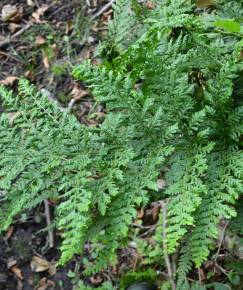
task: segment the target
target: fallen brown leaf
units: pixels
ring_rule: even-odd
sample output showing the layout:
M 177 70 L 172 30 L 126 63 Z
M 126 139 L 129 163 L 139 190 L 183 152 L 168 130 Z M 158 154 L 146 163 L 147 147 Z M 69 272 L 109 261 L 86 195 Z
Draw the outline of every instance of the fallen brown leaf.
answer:
M 211 0 L 197 0 L 196 4 L 198 8 L 203 8 L 208 7 L 213 5 L 213 1 Z
M 205 274 L 203 270 L 204 269 L 198 268 L 198 274 L 200 278 L 200 281 L 205 281 L 206 279 L 206 278 Z
M 32 7 L 36 5 L 35 4 L 32 0 L 27 0 L 26 3 L 27 1 L 27 5 Z
M 59 53 L 59 51 L 56 43 L 55 43 L 50 46 L 55 56 L 57 57 Z
M 90 280 L 92 284 L 96 286 L 100 284 L 103 280 L 101 276 L 99 275 L 95 275 L 91 277 Z
M 24 73 L 25 77 L 32 81 L 34 81 L 35 77 L 34 79 L 34 75 L 32 71 L 29 70 Z
M 41 36 L 37 36 L 35 40 L 35 44 L 40 45 L 42 45 L 46 43 L 46 42 L 45 38 Z
M 166 185 L 165 180 L 161 179 L 158 179 L 157 182 L 158 188 L 159 190 L 164 189 Z
M 142 219 L 144 215 L 144 210 L 145 209 L 141 208 L 137 210 L 137 219 Z
M 13 260 L 13 257 L 12 257 L 8 259 L 7 264 L 7 268 L 10 269 L 17 264 L 17 262 L 14 258 Z
M 33 272 L 43 272 L 48 271 L 49 275 L 51 275 L 51 276 L 56 274 L 56 269 L 55 262 L 50 262 L 43 258 L 37 256 L 33 256 L 30 265 Z
M 5 5 L 2 7 L 1 14 L 1 18 L 3 22 L 10 22 L 8 21 L 14 22 L 18 22 L 22 19 L 23 15 L 23 8 L 22 6 L 18 7 L 15 5 Z
M 6 79 L 0 80 L 0 84 L 8 86 L 9 85 L 13 85 L 14 81 L 15 81 L 19 78 L 15 76 L 7 76 L 9 77 L 4 78 Z
M 73 21 L 72 20 L 68 20 L 66 24 L 65 34 L 69 34 L 73 29 Z
M 23 280 L 23 276 L 21 271 L 16 265 L 10 268 L 10 270 L 15 274 L 18 279 Z
M 31 262 L 30 266 L 31 266 L 32 271 L 37 272 L 43 272 L 49 270 L 50 266 L 50 264 L 46 259 L 38 257 L 39 256 L 33 256 Z
M 160 211 L 160 204 L 157 202 L 152 202 L 150 206 L 150 208 L 146 209 L 145 214 L 143 218 L 145 226 L 146 225 L 152 225 L 157 222 L 159 213 Z
M 49 6 L 45 4 L 43 5 L 37 9 L 34 13 L 33 12 L 31 16 L 33 21 L 33 22 L 38 23 L 42 23 L 44 22 L 40 20 L 40 19 L 48 9 L 49 7 Z
M 98 3 L 97 0 L 92 0 L 91 6 L 93 7 L 97 7 Z
M 48 272 L 50 276 L 52 276 L 56 274 L 56 263 L 54 262 L 50 262 L 49 264 L 49 268 Z
M 53 281 L 49 280 L 45 277 L 43 277 L 38 283 L 38 284 L 35 288 L 35 290 L 45 290 L 49 287 L 53 286 L 56 284 Z
M 10 226 L 8 230 L 7 231 L 6 236 L 6 240 L 7 240 L 12 236 L 14 228 L 13 226 Z
M 9 30 L 12 32 L 10 33 L 14 33 L 21 28 L 21 25 L 16 23 L 11 22 L 10 24 L 9 22 Z
M 48 70 L 50 66 L 49 61 L 47 56 L 44 56 L 43 59 L 43 63 L 45 68 Z
M 14 120 L 21 114 L 18 112 L 11 112 L 7 114 L 9 120 L 9 124 L 12 126 L 14 122 Z
M 71 92 L 71 94 L 74 100 L 75 99 L 76 101 L 79 100 L 88 95 L 88 91 L 85 90 L 79 87 L 79 85 L 75 83 L 73 88 Z
M 153 10 L 155 7 L 155 5 L 153 1 L 147 1 L 146 4 L 146 8 L 151 9 L 149 10 Z

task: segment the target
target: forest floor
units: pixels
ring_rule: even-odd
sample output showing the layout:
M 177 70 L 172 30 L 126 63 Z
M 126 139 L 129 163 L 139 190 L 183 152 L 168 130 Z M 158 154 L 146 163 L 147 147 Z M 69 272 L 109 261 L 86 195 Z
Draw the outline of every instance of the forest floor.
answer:
M 106 33 L 108 19 L 112 16 L 112 11 L 107 1 L 97 0 L 84 1 L 78 0 L 0 0 L 0 83 L 15 89 L 19 78 L 24 77 L 28 79 L 40 89 L 45 91 L 59 101 L 62 106 L 71 106 L 77 117 L 82 123 L 89 124 L 93 122 L 89 116 L 92 105 L 92 101 L 83 87 L 72 79 L 71 74 L 73 65 L 77 64 L 93 55 L 99 41 Z M 50 247 L 48 243 L 48 232 L 39 230 L 46 226 L 46 214 L 44 205 L 40 205 L 29 215 L 22 215 L 17 218 L 15 223 L 4 236 L 0 236 L 0 290 L 18 290 L 73 289 L 73 285 L 77 282 L 78 273 L 82 270 L 77 258 L 64 267 L 56 269 L 55 265 L 60 255 L 58 250 L 60 239 L 58 233 L 54 233 L 54 246 Z M 91 277 L 90 283 L 98 284 L 104 279 L 100 277 Z M 50 219 L 54 210 L 54 205 L 49 203 Z

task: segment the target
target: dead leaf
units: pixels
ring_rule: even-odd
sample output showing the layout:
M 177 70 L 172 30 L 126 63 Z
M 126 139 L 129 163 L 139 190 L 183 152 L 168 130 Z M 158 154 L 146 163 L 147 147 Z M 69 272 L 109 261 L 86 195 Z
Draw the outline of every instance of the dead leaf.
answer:
M 0 34 L 0 41 L 5 41 L 6 39 L 6 37 Z
M 23 282 L 20 280 L 17 281 L 17 286 L 16 290 L 23 290 Z
M 12 126 L 14 122 L 14 120 L 21 114 L 18 112 L 11 112 L 7 114 L 9 121 L 10 126 Z
M 79 85 L 75 83 L 73 88 L 71 92 L 72 97 L 74 97 L 72 98 L 76 100 L 76 101 L 81 99 L 89 94 L 88 91 L 85 90 L 79 87 Z
M 15 81 L 19 78 L 15 76 L 9 76 L 7 77 L 3 80 L 0 80 L 0 84 L 8 86 L 9 85 L 13 85 L 14 81 Z
M 100 284 L 102 284 L 100 283 L 104 280 L 103 279 L 100 275 L 95 275 L 91 277 L 90 280 L 92 284 L 96 286 Z
M 34 75 L 32 71 L 29 70 L 24 73 L 24 74 L 26 78 L 32 81 L 34 81 L 35 77 L 34 79 Z
M 200 281 L 205 281 L 206 279 L 206 278 L 205 274 L 203 270 L 204 269 L 198 268 L 198 274 L 200 278 Z
M 52 276 L 56 274 L 56 263 L 54 262 L 50 262 L 49 264 L 49 268 L 48 273 L 51 277 Z
M 10 269 L 17 264 L 17 263 L 16 259 L 15 261 L 12 257 L 8 259 L 7 264 L 7 268 Z
M 109 21 L 110 21 L 112 14 L 113 10 L 112 12 L 112 9 L 111 9 L 106 12 L 102 14 L 102 21 L 103 25 L 107 26 Z
M 33 256 L 31 262 L 30 266 L 31 266 L 32 271 L 37 272 L 43 272 L 49 270 L 50 267 L 50 263 L 46 260 L 43 258 L 41 258 L 37 256 Z
M 147 1 L 146 4 L 146 9 L 147 7 L 150 11 L 151 10 L 155 9 L 155 5 L 153 1 Z
M 90 48 L 84 47 L 84 49 L 82 49 L 81 54 L 81 58 L 85 59 L 89 59 L 91 56 L 91 49 Z
M 142 219 L 144 215 L 144 210 L 145 209 L 141 208 L 137 210 L 137 219 Z
M 211 0 L 197 0 L 196 4 L 198 8 L 202 8 L 209 7 L 213 5 L 213 1 Z
M 31 266 L 32 271 L 37 272 L 43 272 L 48 271 L 49 275 L 51 275 L 51 276 L 56 274 L 56 267 L 55 262 L 50 262 L 43 258 L 37 256 L 33 256 L 31 262 L 30 266 Z
M 43 58 L 43 62 L 44 66 L 48 71 L 50 66 L 49 61 L 47 56 L 45 56 Z
M 22 19 L 23 15 L 23 8 L 22 6 L 18 7 L 15 5 L 4 5 L 1 11 L 1 18 L 3 22 L 7 22 L 9 21 L 14 22 L 18 22 Z
M 51 287 L 55 285 L 54 281 L 49 280 L 45 277 L 43 277 L 38 283 L 38 284 L 35 288 L 35 290 L 45 290 L 49 287 Z
M 72 20 L 68 20 L 66 24 L 65 34 L 69 34 L 73 29 L 73 21 Z
M 94 43 L 95 42 L 95 38 L 91 36 L 90 35 L 87 39 L 87 43 L 90 44 Z
M 16 265 L 10 268 L 10 270 L 15 274 L 18 279 L 23 280 L 23 276 L 21 271 Z
M 48 9 L 49 7 L 49 6 L 45 4 L 40 7 L 33 13 L 32 14 L 31 16 L 33 21 L 36 23 L 42 23 L 44 22 L 40 20 L 40 19 Z
M 159 213 L 160 211 L 160 204 L 157 202 L 152 202 L 150 206 L 150 208 L 146 209 L 145 214 L 143 218 L 144 224 L 147 225 L 153 225 L 156 221 L 157 223 Z
M 46 42 L 45 38 L 41 36 L 37 36 L 35 42 L 35 44 L 40 45 L 42 45 L 46 43 Z
M 12 236 L 14 228 L 13 226 L 10 226 L 8 230 L 7 231 L 6 236 L 6 240 L 7 240 Z
M 32 7 L 36 5 L 35 4 L 32 0 L 27 0 L 26 3 L 27 1 L 27 5 Z
M 56 57 L 58 56 L 59 52 L 58 48 L 55 42 L 54 44 L 53 44 L 50 46 Z
M 9 24 L 9 30 L 12 32 L 10 33 L 14 33 L 22 27 L 20 26 L 22 25 L 18 24 L 12 22 L 10 23 Z
M 243 59 L 243 50 L 241 50 L 240 55 L 240 59 Z
M 161 179 L 158 179 L 157 181 L 158 189 L 160 190 L 164 189 L 166 185 L 165 180 Z
M 92 0 L 91 6 L 93 7 L 97 7 L 98 3 L 97 0 Z

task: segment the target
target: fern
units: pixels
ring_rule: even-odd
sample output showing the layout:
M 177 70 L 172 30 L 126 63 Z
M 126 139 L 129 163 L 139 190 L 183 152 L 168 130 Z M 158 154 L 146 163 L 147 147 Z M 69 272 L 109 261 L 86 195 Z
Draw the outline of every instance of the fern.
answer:
M 157 179 L 165 165 L 169 168 L 166 177 L 167 189 L 158 195 L 168 199 L 166 241 L 169 255 L 182 248 L 178 271 L 179 286 L 183 284 L 187 274 L 193 264 L 198 267 L 207 259 L 211 243 L 218 233 L 217 226 L 221 218 L 229 219 L 235 216 L 234 206 L 242 189 L 242 154 L 240 150 L 240 139 L 243 131 L 242 120 L 243 108 L 235 96 L 235 81 L 243 69 L 241 56 L 242 44 L 237 35 L 232 35 L 233 41 L 228 46 L 226 36 L 206 25 L 194 12 L 190 1 L 157 1 L 156 9 L 149 11 L 143 10 L 140 19 L 136 9 L 142 9 L 136 1 L 131 6 L 129 1 L 118 1 L 111 29 L 120 29 L 116 21 L 125 14 L 120 8 L 129 9 L 135 18 L 145 24 L 136 36 L 123 47 L 126 35 L 135 22 L 125 31 L 121 30 L 122 35 L 114 45 L 122 44 L 117 55 L 108 55 L 108 59 L 101 65 L 93 65 L 91 61 L 85 62 L 74 69 L 74 77 L 85 83 L 98 102 L 105 105 L 106 115 L 103 123 L 93 128 L 88 128 L 78 123 L 74 117 L 60 110 L 25 80 L 20 81 L 19 92 L 16 96 L 1 86 L 0 95 L 4 102 L 5 111 L 0 118 L 0 174 L 1 210 L 0 214 L 1 230 L 6 230 L 16 215 L 37 205 L 48 197 L 59 201 L 56 212 L 57 226 L 63 237 L 60 264 L 64 264 L 76 254 L 81 254 L 86 241 L 91 241 L 92 250 L 97 258 L 85 267 L 88 275 L 117 262 L 117 249 L 127 244 L 130 224 L 136 216 L 136 209 L 147 204 L 153 193 L 158 192 Z M 10 120 L 8 111 L 15 112 L 14 118 Z
M 233 87 L 235 78 L 242 68 L 242 63 L 239 58 L 240 43 L 235 49 L 231 46 L 231 52 L 218 42 L 220 35 L 216 35 L 210 41 L 207 37 L 207 27 L 195 17 L 190 14 L 192 5 L 186 6 L 184 1 L 176 1 L 172 3 L 168 2 L 168 6 L 164 5 L 146 20 L 149 26 L 146 33 L 110 64 L 99 67 L 95 67 L 88 64 L 78 67 L 74 72 L 75 77 L 85 82 L 90 88 L 98 101 L 105 102 L 109 117 L 119 110 L 121 116 L 125 119 L 129 118 L 127 130 L 132 126 L 135 118 L 139 126 L 133 128 L 138 132 L 142 129 L 146 134 L 141 142 L 152 149 L 155 144 L 170 144 L 171 158 L 165 160 L 171 167 L 166 177 L 168 185 L 164 195 L 169 195 L 167 239 L 169 253 L 175 252 L 182 240 L 186 237 L 186 247 L 190 247 L 186 260 L 182 259 L 180 269 L 185 268 L 179 275 L 179 280 L 183 280 L 190 268 L 192 260 L 198 268 L 207 258 L 212 239 L 217 237 L 217 225 L 221 217 L 228 219 L 236 215 L 232 207 L 242 189 L 241 183 L 242 157 L 238 149 L 239 139 L 242 134 L 242 126 L 240 122 L 242 115 L 242 108 L 234 105 Z M 173 128 L 173 132 L 166 133 L 164 128 Z M 177 38 L 173 35 L 176 29 L 180 31 Z M 235 155 L 239 156 L 226 161 L 227 157 Z M 227 162 L 235 167 L 228 168 Z M 149 186 L 155 190 L 156 186 Z

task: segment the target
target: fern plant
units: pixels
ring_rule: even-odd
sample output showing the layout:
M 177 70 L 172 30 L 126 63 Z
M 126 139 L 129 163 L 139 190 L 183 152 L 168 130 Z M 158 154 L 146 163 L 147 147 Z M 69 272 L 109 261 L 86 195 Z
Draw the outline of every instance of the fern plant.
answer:
M 0 222 L 2 230 L 6 230 L 17 214 L 34 207 L 47 198 L 59 200 L 56 212 L 57 226 L 63 237 L 60 264 L 67 262 L 76 254 L 81 254 L 86 241 L 92 241 L 92 251 L 96 254 L 95 262 L 86 265 L 86 273 L 96 272 L 116 262 L 116 250 L 128 242 L 129 226 L 136 216 L 136 209 L 147 204 L 153 192 L 157 192 L 158 198 L 168 199 L 165 234 L 167 254 L 171 255 L 180 248 L 181 253 L 178 270 L 178 289 L 182 286 L 192 265 L 199 267 L 208 257 L 211 244 L 218 234 L 217 226 L 221 218 L 229 219 L 235 216 L 234 206 L 242 189 L 242 154 L 240 150 L 240 139 L 242 135 L 242 107 L 235 97 L 235 80 L 243 69 L 240 35 L 229 35 L 235 40 L 229 43 L 227 33 L 217 33 L 194 13 L 194 6 L 188 1 L 157 1 L 156 9 L 144 13 L 143 28 L 135 39 L 115 55 L 110 56 L 102 65 L 93 65 L 91 61 L 85 62 L 74 69 L 74 77 L 85 83 L 97 100 L 105 106 L 106 115 L 103 123 L 93 128 L 88 128 L 78 123 L 74 117 L 60 110 L 25 80 L 21 80 L 17 96 L 1 86 L 0 95 L 4 102 L 5 113 L 1 114 L 0 125 L 0 182 L 1 202 Z M 157 179 L 165 165 L 169 168 L 166 177 L 167 188 L 162 192 L 158 192 Z M 10 121 L 10 111 L 16 113 Z M 116 26 L 116 18 L 111 26 Z

